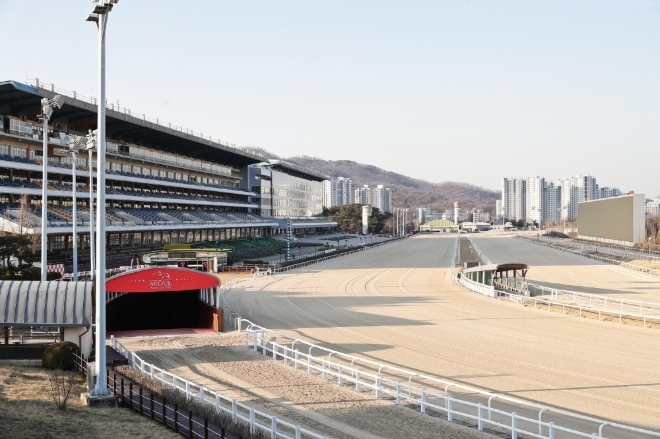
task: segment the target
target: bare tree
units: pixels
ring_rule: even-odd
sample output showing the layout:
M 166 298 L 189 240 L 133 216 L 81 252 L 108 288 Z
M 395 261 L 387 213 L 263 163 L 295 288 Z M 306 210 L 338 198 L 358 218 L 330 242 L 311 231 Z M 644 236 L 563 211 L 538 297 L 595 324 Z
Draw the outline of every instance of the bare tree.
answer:
M 70 371 L 52 370 L 47 372 L 50 388 L 51 395 L 58 409 L 62 410 L 66 410 L 66 405 L 75 381 L 75 373 Z

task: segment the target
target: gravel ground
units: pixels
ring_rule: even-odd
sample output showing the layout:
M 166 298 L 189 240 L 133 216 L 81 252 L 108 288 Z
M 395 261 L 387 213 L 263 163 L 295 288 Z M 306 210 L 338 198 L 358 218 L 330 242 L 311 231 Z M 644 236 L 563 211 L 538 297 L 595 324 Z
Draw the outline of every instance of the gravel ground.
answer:
M 274 414 L 279 418 L 311 428 L 321 434 L 336 438 L 402 438 L 413 437 L 422 439 L 443 438 L 469 439 L 474 438 L 487 438 L 493 436 L 463 426 L 426 416 L 404 407 L 398 407 L 387 401 L 377 401 L 366 395 L 333 384 L 283 365 L 244 347 L 242 334 L 222 334 L 121 338 L 122 343 L 147 361 L 165 368 L 185 378 L 232 397 L 255 404 L 267 413 Z

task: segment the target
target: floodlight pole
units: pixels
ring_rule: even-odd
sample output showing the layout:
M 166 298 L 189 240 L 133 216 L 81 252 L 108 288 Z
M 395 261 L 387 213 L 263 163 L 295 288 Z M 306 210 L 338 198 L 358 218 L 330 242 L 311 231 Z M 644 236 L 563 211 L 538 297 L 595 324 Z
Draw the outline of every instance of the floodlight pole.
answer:
M 97 158 L 97 240 L 95 290 L 96 305 L 95 322 L 96 326 L 95 341 L 95 371 L 96 379 L 95 388 L 90 392 L 94 396 L 109 396 L 110 392 L 106 385 L 106 326 L 105 253 L 106 249 L 105 234 L 105 155 L 106 151 L 105 108 L 105 33 L 108 16 L 116 0 L 102 0 L 97 2 L 93 13 L 88 17 L 88 21 L 96 21 L 98 28 L 98 84 Z
M 48 247 L 47 230 L 48 223 L 47 216 L 47 180 L 48 150 L 48 123 L 49 119 L 44 111 L 43 118 L 43 150 L 42 159 L 43 163 L 42 178 L 42 208 L 41 229 L 42 233 L 41 238 L 41 281 L 44 282 L 47 280 L 47 251 Z
M 73 200 L 72 207 L 72 212 L 73 224 L 72 228 L 73 242 L 73 281 L 78 281 L 78 247 L 77 240 L 78 242 L 77 227 L 77 198 L 76 194 L 77 190 L 76 175 L 76 150 L 73 148 L 71 152 L 72 156 L 72 182 L 73 186 L 72 195 Z
M 91 278 L 94 279 L 95 277 L 95 248 L 94 221 L 94 190 L 93 192 L 94 184 L 93 177 L 92 158 L 92 154 L 93 148 L 90 146 L 88 150 L 89 154 L 89 160 L 88 164 L 89 170 L 89 197 L 90 201 L 89 206 L 89 216 L 90 238 L 90 268 Z

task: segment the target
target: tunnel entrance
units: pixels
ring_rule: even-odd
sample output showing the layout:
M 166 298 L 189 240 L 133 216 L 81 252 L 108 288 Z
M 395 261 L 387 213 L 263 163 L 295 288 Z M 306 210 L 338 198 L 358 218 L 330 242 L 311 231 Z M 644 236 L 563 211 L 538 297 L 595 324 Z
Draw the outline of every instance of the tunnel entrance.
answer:
M 108 303 L 106 309 L 106 327 L 108 331 L 117 331 L 155 329 L 198 328 L 210 328 L 210 323 L 207 317 L 210 307 L 199 300 L 199 291 L 194 289 L 189 291 L 145 294 L 126 294 Z
M 200 290 L 211 291 L 220 284 L 218 277 L 196 271 L 183 268 L 152 267 L 128 272 L 109 278 L 106 283 L 106 293 L 124 293 L 106 302 L 106 328 L 109 332 L 161 329 L 185 329 L 204 328 L 222 331 L 222 311 L 209 306 L 200 300 Z

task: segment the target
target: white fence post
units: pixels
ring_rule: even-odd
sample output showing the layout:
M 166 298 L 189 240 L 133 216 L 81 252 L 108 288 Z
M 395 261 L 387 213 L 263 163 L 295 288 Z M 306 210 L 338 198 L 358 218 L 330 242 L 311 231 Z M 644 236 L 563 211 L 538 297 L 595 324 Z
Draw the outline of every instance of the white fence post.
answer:
M 189 400 L 191 399 L 190 390 L 190 381 L 186 380 L 185 381 L 185 387 L 186 399 Z
M 324 359 L 322 359 L 322 378 L 325 379 L 326 379 L 326 363 Z
M 295 367 L 296 371 L 298 369 L 299 359 L 299 350 L 297 350 L 295 351 L 294 360 Z
M 359 392 L 360 392 L 361 389 L 360 384 L 360 373 L 359 369 L 356 369 L 355 374 L 355 390 Z
M 401 386 L 400 381 L 397 381 L 396 384 L 396 405 L 400 405 L 401 403 Z
M 517 414 L 516 412 L 512 412 L 511 417 L 511 433 L 512 439 L 517 439 Z
M 253 435 L 255 432 L 255 411 L 254 407 L 250 407 L 250 416 L 249 414 L 250 420 L 250 431 Z
M 342 386 L 342 365 L 340 364 L 338 364 L 338 385 Z
M 200 390 L 199 395 L 200 401 L 201 403 L 205 403 L 205 399 L 204 388 L 203 386 L 200 386 Z
M 296 425 L 295 430 L 295 439 L 301 439 L 301 433 L 300 426 L 298 425 Z
M 216 393 L 215 403 L 216 413 L 220 413 L 220 395 Z
M 446 397 L 447 409 L 447 420 L 452 423 L 453 417 L 452 409 L 453 403 L 451 395 L 449 395 Z
M 273 360 L 277 360 L 277 344 L 274 342 L 273 341 L 272 348 L 272 354 Z
M 257 352 L 258 344 L 258 338 L 260 334 L 256 333 L 253 333 L 253 348 L 254 352 Z
M 426 413 L 426 399 L 427 397 L 426 392 L 426 388 L 422 388 L 421 403 L 421 413 Z
M 264 336 L 263 335 L 261 339 L 262 341 L 262 352 L 263 356 L 266 356 L 267 354 L 267 338 Z
M 277 439 L 277 417 L 275 416 L 274 415 L 271 419 L 271 439 Z
M 236 421 L 237 417 L 237 403 L 235 399 L 232 399 L 232 420 L 235 421 Z
M 480 403 L 478 405 L 478 429 L 479 431 L 483 431 L 483 405 L 484 404 Z
M 376 399 L 380 398 L 380 376 L 378 375 L 376 375 L 375 380 L 375 397 Z
M 248 333 L 249 332 L 245 332 L 245 347 L 247 348 L 249 344 Z

